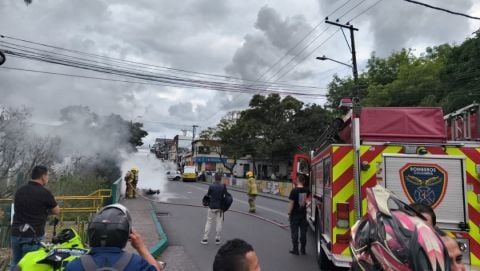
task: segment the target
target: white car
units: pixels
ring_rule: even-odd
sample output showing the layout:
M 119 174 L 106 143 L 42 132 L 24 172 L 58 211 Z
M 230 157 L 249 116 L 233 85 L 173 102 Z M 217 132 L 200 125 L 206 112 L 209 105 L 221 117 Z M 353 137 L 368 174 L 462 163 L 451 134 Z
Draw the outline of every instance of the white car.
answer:
M 171 181 L 171 180 L 180 181 L 182 179 L 181 172 L 177 170 L 168 170 L 170 171 L 166 171 L 166 175 L 168 180 Z

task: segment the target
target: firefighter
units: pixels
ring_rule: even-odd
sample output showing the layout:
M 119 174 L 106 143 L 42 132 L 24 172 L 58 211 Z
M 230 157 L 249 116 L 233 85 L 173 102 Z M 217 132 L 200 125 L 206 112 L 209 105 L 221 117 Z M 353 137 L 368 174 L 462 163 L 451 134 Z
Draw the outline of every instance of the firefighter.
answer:
M 135 198 L 136 196 L 136 188 L 138 181 L 138 168 L 133 168 L 127 172 L 124 179 L 126 183 L 126 198 Z
M 247 183 L 248 187 L 248 191 L 247 192 L 248 196 L 249 210 L 250 213 L 254 213 L 256 212 L 256 208 L 255 203 L 256 197 L 258 193 L 257 188 L 256 179 L 255 179 L 252 171 L 248 171 L 246 174 L 246 175 L 248 179 Z
M 135 167 L 131 169 L 133 179 L 132 182 L 133 189 L 132 190 L 133 194 L 133 198 L 136 198 L 136 194 L 138 181 L 138 177 L 139 169 Z
M 131 171 L 128 171 L 125 176 L 124 178 L 126 187 L 125 197 L 128 199 L 133 197 L 132 187 L 133 187 L 132 183 L 133 179 L 133 175 Z

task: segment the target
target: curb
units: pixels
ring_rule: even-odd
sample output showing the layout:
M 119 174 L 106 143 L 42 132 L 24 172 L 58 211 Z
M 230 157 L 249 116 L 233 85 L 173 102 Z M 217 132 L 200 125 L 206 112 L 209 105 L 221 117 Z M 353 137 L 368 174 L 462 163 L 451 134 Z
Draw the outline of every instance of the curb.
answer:
M 151 201 L 151 210 L 152 220 L 154 221 L 156 228 L 156 229 L 158 236 L 159 234 L 160 240 L 157 244 L 150 248 L 150 252 L 155 258 L 161 255 L 168 246 L 168 238 L 164 231 L 156 214 L 156 209 L 153 203 Z
M 260 196 L 273 199 L 280 201 L 289 202 L 289 201 L 288 197 L 279 196 L 275 195 L 266 194 L 266 193 L 259 192 L 256 196 Z M 239 192 L 245 192 L 246 194 L 246 190 L 233 186 L 229 185 L 228 188 Z M 199 183 L 207 185 L 209 185 L 212 183 L 204 182 L 196 182 Z

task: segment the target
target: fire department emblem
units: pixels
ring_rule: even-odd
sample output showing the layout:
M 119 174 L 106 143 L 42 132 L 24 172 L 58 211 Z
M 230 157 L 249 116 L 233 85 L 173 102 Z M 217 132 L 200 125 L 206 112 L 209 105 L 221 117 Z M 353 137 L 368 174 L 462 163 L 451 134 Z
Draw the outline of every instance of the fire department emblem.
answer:
M 435 164 L 414 164 L 409 163 L 400 169 L 400 176 L 403 189 L 410 202 L 419 202 L 431 206 L 434 208 L 441 202 L 445 194 L 448 180 L 448 174 L 443 168 Z

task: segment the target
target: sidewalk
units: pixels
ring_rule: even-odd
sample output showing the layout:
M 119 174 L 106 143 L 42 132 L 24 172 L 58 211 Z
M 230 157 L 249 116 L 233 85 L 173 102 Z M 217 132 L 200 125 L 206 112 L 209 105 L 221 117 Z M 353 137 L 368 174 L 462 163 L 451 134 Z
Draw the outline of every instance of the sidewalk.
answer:
M 123 199 L 120 203 L 128 208 L 133 222 L 133 226 L 142 236 L 146 246 L 148 247 L 152 255 L 157 258 L 168 246 L 168 240 L 159 222 L 154 209 L 150 201 L 147 200 L 140 197 L 133 199 Z M 126 250 L 132 253 L 136 253 L 136 251 L 127 243 Z

